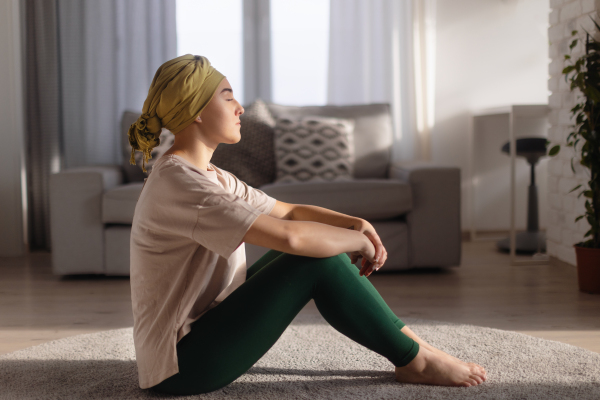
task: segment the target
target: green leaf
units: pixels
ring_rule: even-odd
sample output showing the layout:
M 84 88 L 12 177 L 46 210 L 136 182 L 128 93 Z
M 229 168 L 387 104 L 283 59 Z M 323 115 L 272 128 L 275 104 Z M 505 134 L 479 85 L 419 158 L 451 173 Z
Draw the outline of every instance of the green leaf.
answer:
M 567 59 L 571 59 L 571 56 L 569 55 L 564 55 L 564 59 L 567 60 Z
M 568 192 L 570 193 L 576 190 L 582 186 L 580 183 L 579 185 L 575 187 L 570 191 Z
M 591 85 L 587 87 L 588 91 L 588 97 L 591 97 L 595 102 L 599 102 L 600 100 L 600 92 L 597 88 L 592 85 Z
M 578 39 L 574 39 L 576 40 L 573 40 L 569 47 L 569 49 L 572 49 L 577 45 Z
M 594 214 L 594 212 L 589 201 L 587 200 L 586 199 L 585 206 L 586 210 L 591 214 Z
M 580 162 L 580 164 L 586 167 L 587 168 L 589 168 L 589 166 L 586 160 L 584 159 L 583 158 Z
M 548 154 L 549 156 L 553 156 L 559 153 L 560 149 L 560 145 L 554 145 L 550 150 Z
M 589 222 L 590 226 L 594 226 L 594 219 L 592 215 L 588 214 L 586 214 L 587 218 L 586 217 L 588 224 Z
M 577 222 L 585 216 L 583 215 L 581 215 L 577 217 L 574 221 L 575 223 Z
M 572 36 L 576 35 L 578 31 L 577 30 L 573 30 L 571 34 L 572 34 Z

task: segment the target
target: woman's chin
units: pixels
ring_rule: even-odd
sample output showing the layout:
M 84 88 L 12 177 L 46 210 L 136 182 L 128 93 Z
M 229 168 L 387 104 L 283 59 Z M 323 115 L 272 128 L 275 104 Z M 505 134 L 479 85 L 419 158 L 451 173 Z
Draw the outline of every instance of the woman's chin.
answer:
M 237 135 L 234 135 L 231 143 L 233 144 L 238 143 L 241 139 L 241 133 L 240 135 L 238 131 Z

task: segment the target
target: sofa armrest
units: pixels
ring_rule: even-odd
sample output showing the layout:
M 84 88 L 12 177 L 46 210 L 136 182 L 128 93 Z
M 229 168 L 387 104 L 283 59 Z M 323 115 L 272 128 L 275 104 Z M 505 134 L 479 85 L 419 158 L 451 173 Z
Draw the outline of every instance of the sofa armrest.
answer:
M 73 274 L 104 273 L 104 225 L 102 221 L 102 198 L 104 191 L 123 183 L 123 173 L 120 165 L 95 165 L 70 168 L 50 175 L 49 183 L 50 223 L 52 263 L 53 273 L 59 275 Z
M 398 179 L 408 182 L 411 186 L 413 197 L 413 209 L 406 214 L 409 240 L 409 266 L 419 267 L 458 266 L 461 261 L 461 208 L 460 204 L 461 188 L 461 181 L 460 168 L 456 167 L 443 166 L 423 161 L 398 161 L 390 164 L 388 178 L 393 179 Z

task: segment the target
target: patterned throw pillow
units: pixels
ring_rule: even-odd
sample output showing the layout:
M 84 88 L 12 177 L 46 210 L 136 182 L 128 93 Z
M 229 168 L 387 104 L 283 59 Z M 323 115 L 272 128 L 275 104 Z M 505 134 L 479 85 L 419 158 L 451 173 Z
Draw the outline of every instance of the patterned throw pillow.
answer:
M 240 131 L 241 135 L 240 141 L 234 144 L 220 143 L 214 152 L 210 162 L 216 166 L 230 172 L 247 184 L 256 188 L 275 180 L 276 168 L 273 142 L 275 121 L 265 103 L 261 99 L 257 99 L 248 106 L 240 117 L 241 125 Z
M 145 165 L 145 169 L 148 171 L 144 175 L 148 176 L 151 172 L 153 164 L 157 160 L 168 150 L 173 146 L 174 142 L 175 135 L 169 130 L 165 128 L 162 128 L 160 139 L 160 144 L 152 149 L 150 153 L 151 157 Z M 143 163 L 143 153 L 139 151 L 135 151 L 134 157 L 137 165 L 143 173 L 142 167 Z
M 354 147 L 353 134 L 355 123 L 353 119 L 347 119 L 317 116 L 293 117 L 289 116 L 281 116 L 276 119 L 275 134 L 275 153 L 277 172 L 275 183 L 288 183 L 351 180 L 353 175 L 354 155 Z

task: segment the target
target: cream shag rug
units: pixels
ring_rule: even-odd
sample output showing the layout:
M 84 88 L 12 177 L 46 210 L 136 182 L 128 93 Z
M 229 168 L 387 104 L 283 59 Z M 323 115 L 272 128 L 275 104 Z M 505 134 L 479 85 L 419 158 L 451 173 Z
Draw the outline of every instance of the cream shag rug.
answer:
M 354 342 L 334 329 L 319 315 L 299 314 L 273 347 L 247 372 L 225 388 L 196 396 L 167 396 L 139 388 L 131 327 L 65 338 L 0 356 L 0 399 L 144 399 L 148 398 L 267 399 L 516 399 L 600 399 L 600 354 L 560 342 L 545 340 L 514 332 L 476 326 L 410 318 L 401 318 L 415 333 L 434 346 L 463 360 L 475 362 L 485 367 L 488 373 L 488 381 L 474 387 L 448 387 L 397 383 L 394 378 L 394 367 L 387 359 Z

